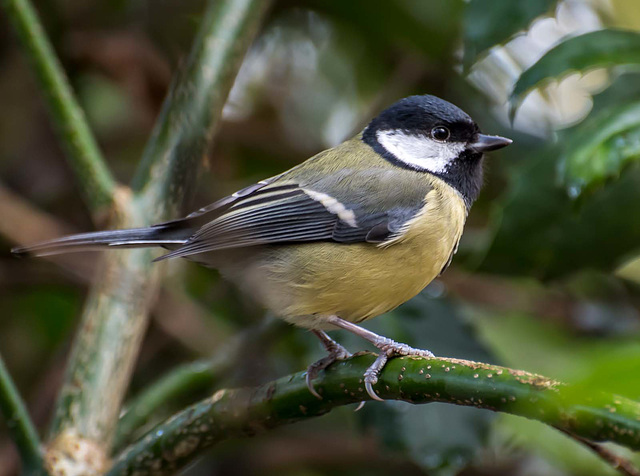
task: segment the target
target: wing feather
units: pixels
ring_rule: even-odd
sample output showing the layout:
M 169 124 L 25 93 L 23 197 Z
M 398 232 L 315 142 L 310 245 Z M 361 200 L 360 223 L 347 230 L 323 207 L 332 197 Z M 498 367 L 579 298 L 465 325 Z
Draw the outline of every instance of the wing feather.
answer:
M 407 203 L 393 202 L 395 206 L 378 209 L 362 199 L 366 194 L 356 193 L 354 203 L 345 200 L 344 188 L 338 195 L 343 197 L 342 201 L 330 194 L 333 187 L 316 189 L 313 185 L 302 185 L 290 180 L 281 180 L 277 178 L 253 185 L 198 211 L 185 219 L 195 231 L 186 242 L 157 260 L 193 255 L 226 249 L 273 244 L 284 244 L 319 241 L 332 241 L 340 243 L 368 242 L 378 244 L 385 243 L 395 235 L 401 228 L 425 204 L 420 199 Z M 370 172 L 369 180 L 375 179 L 377 175 Z M 387 179 L 388 175 L 380 175 L 380 180 Z
M 259 245 L 271 243 L 286 243 L 308 241 L 330 240 L 339 218 L 328 210 L 325 206 L 305 193 L 304 189 L 296 185 L 295 190 L 289 185 L 285 187 L 265 191 L 260 195 L 236 202 L 225 213 L 202 226 L 186 243 L 175 250 L 159 258 L 164 259 L 182 256 L 187 256 L 225 249 Z

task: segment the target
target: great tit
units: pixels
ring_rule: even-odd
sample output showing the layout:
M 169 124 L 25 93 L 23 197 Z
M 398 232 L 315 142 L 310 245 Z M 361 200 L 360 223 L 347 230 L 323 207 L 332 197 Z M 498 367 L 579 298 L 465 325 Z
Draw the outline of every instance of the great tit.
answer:
M 434 356 L 430 351 L 416 349 L 375 334 L 356 324 L 389 311 L 416 295 L 449 266 L 458 245 L 468 212 L 481 191 L 484 153 L 510 145 L 510 139 L 482 134 L 473 119 L 455 105 L 428 94 L 401 99 L 375 117 L 360 134 L 335 147 L 322 152 L 286 172 L 247 187 L 181 219 L 144 228 L 83 233 L 13 250 L 17 254 L 45 255 L 108 247 L 161 247 L 171 250 L 157 260 L 181 257 L 215 268 L 278 316 L 295 325 L 310 329 L 321 341 L 329 355 L 308 367 L 307 382 L 310 392 L 319 397 L 311 382 L 328 365 L 351 355 L 326 334 L 326 330 L 343 328 L 369 341 L 381 352 L 364 376 L 366 390 L 373 399 L 380 400 L 373 388 L 388 358 L 398 355 Z

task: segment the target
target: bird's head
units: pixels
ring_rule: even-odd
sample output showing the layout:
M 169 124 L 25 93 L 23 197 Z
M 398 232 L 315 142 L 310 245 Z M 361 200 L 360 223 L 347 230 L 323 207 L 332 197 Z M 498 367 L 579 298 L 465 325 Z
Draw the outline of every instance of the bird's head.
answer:
M 484 153 L 502 148 L 510 144 L 512 140 L 502 137 L 482 134 L 476 122 L 467 114 L 455 105 L 431 95 L 420 95 L 407 97 L 395 103 L 383 111 L 369 123 L 363 134 L 363 140 L 382 156 L 395 165 L 420 172 L 429 173 L 442 179 L 457 190 L 463 197 L 469 207 L 477 197 L 482 185 L 482 165 Z

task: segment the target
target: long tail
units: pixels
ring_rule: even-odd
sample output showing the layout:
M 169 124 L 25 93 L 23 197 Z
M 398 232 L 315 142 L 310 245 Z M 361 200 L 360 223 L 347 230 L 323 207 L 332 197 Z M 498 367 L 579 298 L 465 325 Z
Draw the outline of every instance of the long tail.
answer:
M 194 231 L 177 225 L 173 222 L 145 228 L 128 229 L 92 232 L 72 235 L 28 246 L 12 248 L 12 253 L 21 256 L 28 255 L 43 256 L 82 251 L 103 249 L 107 247 L 118 247 L 129 248 L 174 245 L 184 244 Z

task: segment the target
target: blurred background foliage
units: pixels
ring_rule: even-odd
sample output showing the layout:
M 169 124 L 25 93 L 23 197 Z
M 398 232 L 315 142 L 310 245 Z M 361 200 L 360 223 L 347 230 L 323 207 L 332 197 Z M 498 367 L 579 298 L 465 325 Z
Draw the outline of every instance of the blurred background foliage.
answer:
M 514 138 L 515 144 L 490 158 L 484 192 L 471 213 L 461 247 L 449 271 L 408 304 L 370 323 L 370 329 L 439 354 L 502 364 L 640 399 L 640 163 L 640 11 L 636 0 L 278 0 L 246 59 L 226 106 L 221 129 L 206 160 L 208 168 L 191 207 L 200 207 L 245 185 L 285 169 L 357 132 L 381 109 L 402 96 L 429 93 L 449 99 L 471 114 L 485 131 Z M 0 296 L 0 349 L 40 428 L 46 426 L 95 257 L 86 253 L 55 261 L 13 259 L 8 250 L 13 244 L 93 227 L 64 158 L 27 65 L 6 22 L 0 21 Z M 474 409 L 437 404 L 415 407 L 398 402 L 368 404 L 358 413 L 343 407 L 322 418 L 280 429 L 254 439 L 225 442 L 185 474 L 292 475 L 424 474 L 447 475 L 606 475 L 613 471 L 577 443 L 539 423 Z M 200 0 L 34 1 L 115 175 L 128 182 L 137 164 L 171 78 L 183 61 L 204 4 Z M 245 327 L 260 326 L 264 314 L 211 271 L 183 262 L 174 262 L 155 306 L 130 392 L 132 396 L 176 365 L 212 356 Z M 235 386 L 261 382 L 302 369 L 323 352 L 308 333 L 277 323 L 268 325 L 227 369 L 220 385 Z M 0 425 L 0 476 L 17 474 L 18 457 Z M 342 333 L 338 337 L 354 352 L 364 343 Z M 206 388 L 189 396 L 186 404 L 213 390 Z M 167 408 L 155 416 L 159 419 L 176 408 Z

